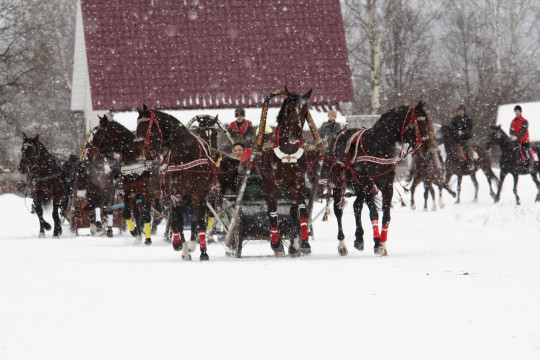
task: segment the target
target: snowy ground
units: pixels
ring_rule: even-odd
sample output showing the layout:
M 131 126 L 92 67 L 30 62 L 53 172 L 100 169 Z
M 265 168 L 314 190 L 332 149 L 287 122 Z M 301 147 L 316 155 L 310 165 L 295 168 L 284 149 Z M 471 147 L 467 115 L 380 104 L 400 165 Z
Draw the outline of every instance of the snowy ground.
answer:
M 370 239 L 364 252 L 357 252 L 352 245 L 354 231 L 351 202 L 347 208 L 345 222 L 350 256 L 338 257 L 335 219 L 315 223 L 316 239 L 312 243 L 314 254 L 296 259 L 255 256 L 271 254 L 267 243 L 254 243 L 246 246 L 244 254 L 254 256 L 241 259 L 227 258 L 220 244 L 209 245 L 210 262 L 182 262 L 179 254 L 157 236 L 152 247 L 134 247 L 129 236 L 110 238 L 85 236 L 73 237 L 65 225 L 62 239 L 38 239 L 38 219 L 29 213 L 30 202 L 11 195 L 0 195 L 0 359 L 276 359 L 527 359 L 540 359 L 540 227 L 540 204 L 533 203 L 536 192 L 532 180 L 522 177 L 520 187 L 523 205 L 516 207 L 511 193 L 512 181 L 507 180 L 501 203 L 493 205 L 483 175 L 479 203 L 472 205 L 472 184 L 465 178 L 462 205 L 455 205 L 446 193 L 447 208 L 433 212 L 394 208 L 388 243 L 390 256 L 379 258 L 372 254 Z M 416 191 L 417 205 L 423 205 L 422 191 Z M 365 224 L 369 225 L 366 208 Z

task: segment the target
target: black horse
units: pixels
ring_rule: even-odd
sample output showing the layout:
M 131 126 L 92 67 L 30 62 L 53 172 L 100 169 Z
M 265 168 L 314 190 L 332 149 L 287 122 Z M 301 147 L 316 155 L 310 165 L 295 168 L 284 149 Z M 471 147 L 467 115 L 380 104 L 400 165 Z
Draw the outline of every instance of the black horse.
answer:
M 51 225 L 43 219 L 43 206 L 52 200 L 53 205 L 53 210 L 52 214 L 54 222 L 54 226 L 53 237 L 59 237 L 62 233 L 61 221 L 58 210 L 63 208 L 63 204 L 65 182 L 63 178 L 62 167 L 58 159 L 50 153 L 39 140 L 39 134 L 34 138 L 28 138 L 23 132 L 22 156 L 18 168 L 21 173 L 27 175 L 28 184 L 33 200 L 33 208 L 39 219 L 40 227 L 39 237 L 45 237 L 45 231 L 51 230 Z
M 190 132 L 182 123 L 172 116 L 163 112 L 149 109 L 144 105 L 143 110 L 139 110 L 137 136 L 151 154 L 162 161 L 161 174 L 164 178 L 164 185 L 165 196 L 171 200 L 171 224 L 173 248 L 177 251 L 182 250 L 182 257 L 186 260 L 192 260 L 183 233 L 182 198 L 187 195 L 191 195 L 191 226 L 192 234 L 197 234 L 201 250 L 200 261 L 209 260 L 206 241 L 206 198 L 210 191 L 212 174 L 215 170 L 215 165 L 211 156 L 211 150 L 206 142 Z
M 425 104 L 421 101 L 414 107 L 403 106 L 392 109 L 382 115 L 378 121 L 369 129 L 346 129 L 342 131 L 336 140 L 328 160 L 333 164 L 331 169 L 332 181 L 335 186 L 333 190 L 334 210 L 338 224 L 338 253 L 343 256 L 348 254 L 344 239 L 342 221 L 345 187 L 352 188 L 356 194 L 356 199 L 354 203 L 354 212 L 356 223 L 356 229 L 354 246 L 359 250 L 364 250 L 363 230 L 361 222 L 361 215 L 363 203 L 367 203 L 370 213 L 374 236 L 374 253 L 380 255 L 387 255 L 386 243 L 390 220 L 390 212 L 393 193 L 393 182 L 395 175 L 395 167 L 406 155 L 420 146 L 422 142 L 428 138 L 426 126 L 426 113 Z M 374 199 L 375 192 L 382 191 L 382 229 L 379 233 L 378 212 Z M 401 143 L 402 147 L 400 153 L 396 159 L 396 143 Z M 406 152 L 405 144 L 409 144 L 413 148 Z
M 475 192 L 473 201 L 476 202 L 478 198 L 478 192 L 479 188 L 478 181 L 476 177 L 476 172 L 479 168 L 483 171 L 487 179 L 490 190 L 490 194 L 492 197 L 496 196 L 491 185 L 497 182 L 497 177 L 493 172 L 491 166 L 491 160 L 487 151 L 484 147 L 474 144 L 472 147 L 477 156 L 473 161 L 474 169 L 470 170 L 467 166 L 467 160 L 460 144 L 456 141 L 457 137 L 456 130 L 452 127 L 448 125 L 443 125 L 437 133 L 435 138 L 444 144 L 446 154 L 445 167 L 445 186 L 448 186 L 450 180 L 453 175 L 457 175 L 458 180 L 457 187 L 457 198 L 456 203 L 460 203 L 461 184 L 463 176 L 469 175 L 475 188 Z M 469 155 L 474 156 L 474 154 Z
M 517 191 L 519 175 L 525 175 L 530 174 L 539 191 L 535 201 L 540 201 L 540 182 L 537 177 L 537 174 L 540 169 L 539 162 L 535 160 L 535 170 L 531 171 L 527 160 L 523 158 L 519 144 L 511 140 L 509 136 L 502 130 L 500 125 L 498 126 L 491 126 L 491 131 L 489 135 L 489 140 L 487 144 L 488 149 L 494 145 L 498 145 L 501 150 L 501 157 L 499 161 L 500 169 L 500 174 L 497 192 L 495 196 L 495 203 L 499 201 L 502 187 L 506 175 L 510 173 L 514 179 L 514 186 L 513 191 L 518 205 L 521 203 Z M 532 147 L 538 155 L 540 152 L 540 148 L 536 147 Z

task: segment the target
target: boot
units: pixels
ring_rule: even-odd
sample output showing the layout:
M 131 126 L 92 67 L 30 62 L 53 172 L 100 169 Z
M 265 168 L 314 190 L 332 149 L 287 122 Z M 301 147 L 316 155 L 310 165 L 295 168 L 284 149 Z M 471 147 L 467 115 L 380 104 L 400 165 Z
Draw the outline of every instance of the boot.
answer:
M 472 171 L 474 171 L 475 167 L 473 161 L 469 159 L 467 161 L 467 170 Z
M 528 157 L 529 169 L 531 173 L 535 173 L 536 171 L 535 165 L 533 160 L 530 156 Z

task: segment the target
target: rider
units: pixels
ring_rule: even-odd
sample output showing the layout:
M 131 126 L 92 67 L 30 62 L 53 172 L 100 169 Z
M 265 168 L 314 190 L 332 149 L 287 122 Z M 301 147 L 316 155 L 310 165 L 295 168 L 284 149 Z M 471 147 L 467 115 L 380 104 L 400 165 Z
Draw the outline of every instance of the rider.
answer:
M 473 152 L 470 144 L 470 140 L 472 136 L 472 132 L 473 124 L 472 119 L 465 113 L 466 109 L 465 104 L 460 104 L 457 110 L 458 114 L 451 120 L 451 125 L 455 132 L 455 141 L 460 145 L 462 149 L 465 154 L 467 166 L 468 170 L 474 170 L 474 165 L 472 157 Z
M 236 141 L 242 142 L 245 144 L 253 144 L 255 137 L 255 130 L 250 120 L 245 119 L 245 110 L 242 108 L 236 108 L 235 111 L 235 116 L 236 120 L 230 123 L 228 131 L 231 132 Z
M 332 146 L 337 137 L 342 129 L 341 123 L 336 122 L 337 114 L 336 110 L 328 110 L 328 121 L 324 122 L 318 131 L 322 139 L 327 139 L 328 147 Z
M 510 130 L 510 135 L 512 140 L 518 142 L 521 147 L 523 153 L 527 160 L 529 165 L 530 171 L 534 172 L 534 163 L 529 150 L 530 148 L 529 132 L 528 129 L 529 125 L 527 120 L 522 116 L 522 109 L 520 105 L 515 105 L 514 110 L 516 117 L 512 120 Z

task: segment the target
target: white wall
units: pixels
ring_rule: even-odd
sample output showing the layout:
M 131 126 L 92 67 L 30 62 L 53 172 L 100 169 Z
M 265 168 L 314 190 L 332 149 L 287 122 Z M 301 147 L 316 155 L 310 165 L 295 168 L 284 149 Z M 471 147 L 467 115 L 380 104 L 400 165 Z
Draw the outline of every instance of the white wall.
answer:
M 511 122 L 515 117 L 514 108 L 516 105 L 520 105 L 522 109 L 522 116 L 529 121 L 529 133 L 531 141 L 540 141 L 540 102 L 530 102 L 528 103 L 517 103 L 500 105 L 498 109 L 497 120 L 496 124 L 501 126 L 503 130 L 507 133 L 509 132 Z

